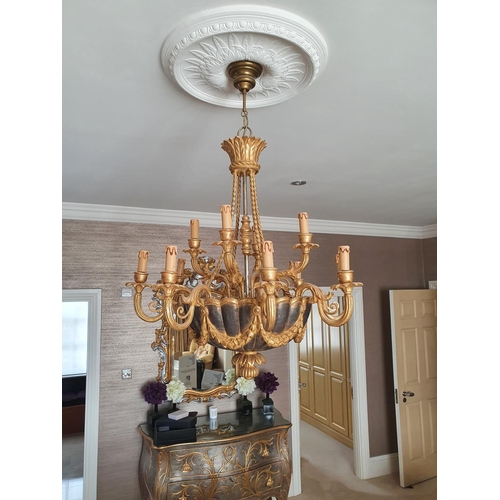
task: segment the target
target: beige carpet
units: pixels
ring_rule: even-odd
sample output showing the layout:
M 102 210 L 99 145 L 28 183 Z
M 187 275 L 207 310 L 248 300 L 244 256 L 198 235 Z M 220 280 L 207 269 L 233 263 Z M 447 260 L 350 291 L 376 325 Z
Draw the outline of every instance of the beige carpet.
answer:
M 415 485 L 411 488 L 400 488 L 399 483 L 399 474 L 394 474 L 366 480 L 361 480 L 355 476 L 353 465 L 353 450 L 324 434 L 305 422 L 301 422 L 301 466 L 302 494 L 291 498 L 299 500 L 320 500 L 324 499 L 345 500 L 373 500 L 394 499 L 437 500 L 437 477 Z

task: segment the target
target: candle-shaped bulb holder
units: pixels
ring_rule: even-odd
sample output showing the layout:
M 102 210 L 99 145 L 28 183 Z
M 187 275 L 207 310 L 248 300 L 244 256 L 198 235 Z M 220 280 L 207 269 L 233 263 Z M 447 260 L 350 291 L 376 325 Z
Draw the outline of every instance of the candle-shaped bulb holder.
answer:
M 229 205 L 222 205 L 221 207 L 222 225 L 222 229 L 226 229 L 227 230 L 232 228 L 232 223 L 231 206 Z
M 308 258 L 309 253 L 312 248 L 318 248 L 319 246 L 318 244 L 312 243 L 312 239 L 313 235 L 310 233 L 305 234 L 299 234 L 298 236 L 299 240 L 299 244 L 294 245 L 293 248 L 296 249 L 298 248 L 301 249 L 303 256 L 303 261 L 305 256 Z M 306 266 L 303 266 L 303 270 L 304 268 Z
M 225 242 L 233 240 L 234 232 L 232 229 L 220 229 L 219 232 L 221 240 Z
M 199 237 L 199 220 L 195 219 L 193 219 L 190 221 L 191 231 L 191 239 L 198 239 Z
M 148 260 L 149 252 L 145 250 L 140 250 L 138 256 L 138 265 L 137 272 L 144 273 L 146 273 Z
M 179 277 L 181 277 L 183 276 L 186 260 L 184 259 L 178 259 L 177 269 L 177 273 Z
M 189 238 L 191 239 L 188 239 L 189 248 L 192 250 L 196 250 L 200 248 L 201 242 L 201 240 L 199 239 Z
M 262 260 L 263 264 L 263 268 L 268 268 L 266 269 L 274 268 L 274 258 L 273 256 L 274 250 L 272 241 L 265 241 L 263 244 L 263 256 Z
M 162 271 L 161 274 L 161 280 L 163 284 L 175 284 L 177 281 L 177 272 L 167 271 Z
M 338 271 L 337 274 L 338 280 L 340 284 L 348 284 L 353 282 L 353 276 L 354 272 L 351 270 L 347 271 Z
M 307 234 L 309 233 L 308 224 L 308 215 L 306 212 L 302 212 L 298 214 L 299 224 L 299 232 L 302 236 L 302 234 Z
M 146 283 L 148 275 L 147 273 L 138 271 L 136 272 L 134 272 L 134 281 L 137 283 Z
M 300 244 L 307 244 L 305 245 L 311 244 L 313 235 L 310 233 L 303 233 L 305 234 L 299 233 L 298 237 L 299 239 Z
M 338 246 L 338 253 L 336 257 L 337 267 L 337 271 L 350 271 L 350 246 Z
M 261 269 L 260 274 L 261 272 L 261 277 L 263 281 L 272 282 L 277 281 L 277 277 L 278 269 L 273 267 L 270 268 L 266 267 Z
M 176 272 L 177 270 L 177 247 L 175 246 L 167 246 L 166 249 L 166 256 L 165 271 L 170 272 Z

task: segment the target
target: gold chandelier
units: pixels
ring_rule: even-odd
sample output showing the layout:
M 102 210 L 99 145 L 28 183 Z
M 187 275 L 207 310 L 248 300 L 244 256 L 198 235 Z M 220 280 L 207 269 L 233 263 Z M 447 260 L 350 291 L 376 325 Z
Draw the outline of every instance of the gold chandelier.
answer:
M 266 146 L 266 142 L 253 136 L 248 124 L 246 97 L 262 73 L 262 65 L 251 61 L 238 61 L 230 64 L 227 69 L 235 87 L 241 92 L 243 125 L 236 136 L 223 142 L 222 149 L 228 153 L 231 163 L 229 169 L 233 176 L 232 203 L 221 207 L 222 225 L 220 240 L 213 244 L 222 247 L 218 261 L 206 256 L 199 238 L 199 220 L 191 220 L 191 233 L 185 253 L 190 255 L 191 268 L 186 267 L 186 259 L 178 258 L 177 246 L 167 246 L 165 271 L 161 272 L 161 280 L 152 285 L 147 283 L 148 251 L 141 250 L 134 281 L 125 284 L 134 288 L 134 306 L 136 314 L 145 322 L 161 322 L 162 327 L 156 330 L 156 344 L 161 343 L 167 331 L 188 329 L 190 338 L 202 345 L 208 343 L 216 347 L 234 351 L 233 362 L 237 375 L 252 379 L 260 372 L 255 365 L 265 363 L 265 358 L 260 352 L 283 346 L 292 340 L 298 343 L 303 339 L 312 303 L 317 305 L 321 319 L 330 326 L 340 327 L 349 320 L 353 311 L 353 288 L 363 284 L 353 282 L 353 272 L 350 268 L 348 246 L 339 246 L 336 257 L 338 284 L 331 286 L 331 292 L 325 293 L 318 287 L 303 280 L 300 273 L 308 266 L 310 250 L 316 246 L 308 229 L 308 216 L 305 212 L 298 214 L 299 224 L 298 243 L 292 248 L 301 250 L 301 260 L 290 263 L 288 269 L 280 270 L 274 267 L 272 242 L 264 239 L 259 213 L 255 177 L 259 170 L 259 155 Z M 146 313 L 142 305 L 142 294 L 145 289 L 151 289 L 153 296 Z M 335 290 L 343 291 L 343 308 L 332 298 Z M 239 245 L 243 256 L 243 273 L 237 263 L 236 251 Z M 171 359 L 165 359 L 166 370 L 169 374 Z M 253 257 L 253 268 L 249 267 Z

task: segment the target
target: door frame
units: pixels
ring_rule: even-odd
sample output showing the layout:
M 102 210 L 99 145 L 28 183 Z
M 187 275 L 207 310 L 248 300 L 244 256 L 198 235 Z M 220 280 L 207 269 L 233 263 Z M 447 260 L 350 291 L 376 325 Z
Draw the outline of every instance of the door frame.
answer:
M 62 290 L 62 302 L 87 302 L 89 307 L 87 346 L 87 363 L 86 386 L 85 413 L 84 449 L 84 461 L 83 496 L 84 500 L 97 500 L 97 470 L 98 448 L 99 402 L 100 364 L 101 313 L 101 289 L 75 289 L 71 290 Z
M 370 464 L 367 393 L 363 298 L 363 287 L 355 287 L 353 290 L 354 308 L 352 316 L 348 323 L 350 348 L 351 384 L 353 391 L 352 410 L 353 430 L 354 474 L 361 479 L 366 479 L 373 477 Z M 298 344 L 291 341 L 288 345 L 289 359 L 290 389 L 290 410 L 292 426 L 291 430 L 292 444 L 292 462 L 293 472 L 289 497 L 297 495 L 301 493 L 300 466 L 300 403 L 298 387 Z M 342 296 L 342 292 L 335 290 L 335 296 Z M 330 291 L 329 287 L 319 287 L 325 291 Z

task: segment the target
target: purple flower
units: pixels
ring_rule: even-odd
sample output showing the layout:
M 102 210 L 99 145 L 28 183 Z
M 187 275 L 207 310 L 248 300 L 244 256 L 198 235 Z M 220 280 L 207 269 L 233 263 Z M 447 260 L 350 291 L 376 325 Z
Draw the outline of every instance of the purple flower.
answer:
M 150 404 L 156 405 L 160 404 L 167 399 L 166 388 L 165 384 L 158 382 L 149 382 L 143 389 L 143 393 L 145 401 Z
M 266 372 L 259 374 L 255 380 L 257 387 L 263 392 L 267 394 L 271 394 L 276 391 L 279 384 L 277 377 L 273 373 L 269 372 Z

